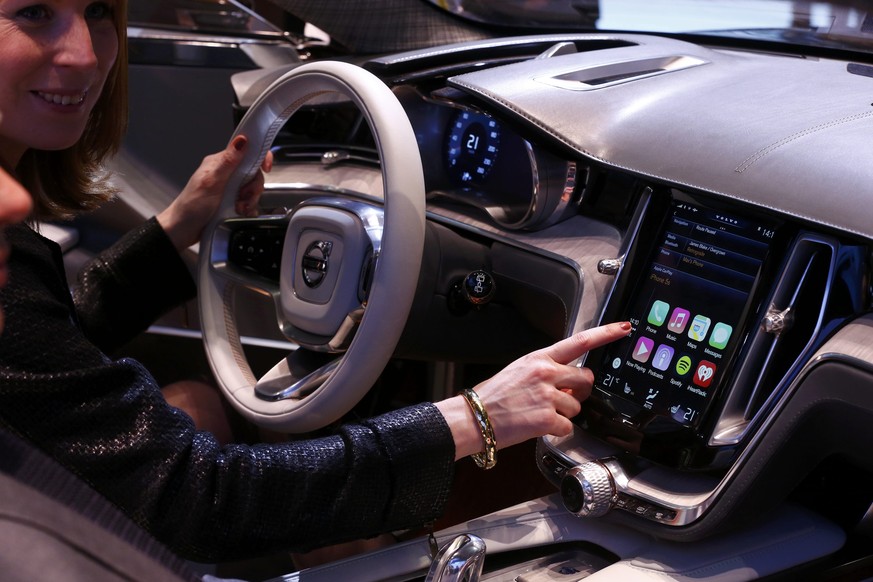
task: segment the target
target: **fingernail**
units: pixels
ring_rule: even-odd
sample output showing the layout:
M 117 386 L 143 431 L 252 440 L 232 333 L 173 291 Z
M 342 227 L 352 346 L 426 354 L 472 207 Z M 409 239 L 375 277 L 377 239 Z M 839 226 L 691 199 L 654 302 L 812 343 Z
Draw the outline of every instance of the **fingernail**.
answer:
M 631 330 L 631 326 L 630 322 L 621 322 L 620 324 L 620 328 L 625 331 L 629 331 Z
M 233 141 L 233 146 L 235 150 L 240 151 L 246 146 L 247 140 L 244 136 L 237 136 Z

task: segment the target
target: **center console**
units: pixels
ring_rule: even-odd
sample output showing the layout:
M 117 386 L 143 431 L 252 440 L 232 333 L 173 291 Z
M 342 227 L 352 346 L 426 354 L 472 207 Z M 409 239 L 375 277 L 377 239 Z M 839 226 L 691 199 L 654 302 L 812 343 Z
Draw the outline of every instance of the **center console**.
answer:
M 607 437 L 617 434 L 634 442 L 636 450 L 645 456 L 678 466 L 701 466 L 709 463 L 696 446 L 711 409 L 720 399 L 740 347 L 744 344 L 756 316 L 763 308 L 766 286 L 760 283 L 766 272 L 771 275 L 781 253 L 780 224 L 774 221 L 749 218 L 674 194 L 655 236 L 644 232 L 638 243 L 642 268 L 634 268 L 613 296 L 608 319 L 631 321 L 632 334 L 589 355 L 587 365 L 596 371 L 595 394 L 587 411 L 586 420 L 598 426 L 597 432 Z M 660 446 L 667 440 L 669 447 Z
M 630 320 L 633 331 L 624 339 L 589 353 L 583 364 L 594 372 L 594 386 L 569 438 L 544 437 L 538 444 L 538 462 L 543 473 L 560 489 L 566 509 L 580 516 L 600 517 L 617 510 L 623 520 L 655 532 L 689 530 L 733 487 L 740 468 L 746 465 L 779 407 L 784 404 L 810 355 L 826 336 L 828 326 L 837 326 L 858 307 L 835 300 L 842 280 L 852 277 L 850 265 L 862 262 L 856 249 L 761 212 L 743 212 L 741 207 L 674 190 L 646 192 L 627 237 L 623 256 L 602 261 L 603 270 L 617 277 L 603 311 L 602 322 Z M 757 472 L 741 485 L 747 492 Z

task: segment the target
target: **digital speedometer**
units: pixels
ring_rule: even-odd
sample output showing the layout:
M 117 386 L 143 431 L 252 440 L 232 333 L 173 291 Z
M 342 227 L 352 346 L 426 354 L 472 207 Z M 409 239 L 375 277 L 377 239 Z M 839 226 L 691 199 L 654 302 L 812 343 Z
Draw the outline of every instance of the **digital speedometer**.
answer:
M 446 159 L 449 176 L 463 185 L 480 185 L 488 176 L 495 163 L 499 152 L 500 138 L 500 127 L 498 122 L 488 114 L 466 111 L 461 111 L 452 118 L 448 128 L 446 150 Z

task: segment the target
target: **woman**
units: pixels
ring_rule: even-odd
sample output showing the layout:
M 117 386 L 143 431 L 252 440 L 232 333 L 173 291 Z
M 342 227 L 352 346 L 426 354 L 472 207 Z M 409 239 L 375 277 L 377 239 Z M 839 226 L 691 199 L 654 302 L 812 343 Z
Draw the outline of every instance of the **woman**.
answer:
M 85 484 L 27 443 L 0 427 L 0 449 L 3 461 L 0 466 L 0 565 L 3 580 L 116 580 L 122 578 L 129 580 L 204 581 L 187 564 L 154 541 Z M 25 221 L 32 208 L 30 194 L 0 166 L 0 289 L 6 284 L 8 249 L 3 232 L 5 227 Z M 0 336 L 3 328 L 3 312 L 0 308 Z
M 221 447 L 210 433 L 198 432 L 188 416 L 167 404 L 149 373 L 134 360 L 111 360 L 104 354 L 146 326 L 160 311 L 189 296 L 194 290 L 178 251 L 197 241 L 247 143 L 240 137 L 220 153 L 207 158 L 170 208 L 129 234 L 87 268 L 75 303 L 69 296 L 57 247 L 25 225 L 8 228 L 10 284 L 0 293 L 7 327 L 0 339 L 0 423 L 21 434 L 66 465 L 169 546 L 188 557 L 210 561 L 252 556 L 280 549 L 303 549 L 421 525 L 439 515 L 451 484 L 454 460 L 473 455 L 488 466 L 496 449 L 545 434 L 566 435 L 592 385 L 591 371 L 568 364 L 586 351 L 629 333 L 629 323 L 613 324 L 585 332 L 524 357 L 468 392 L 435 404 L 426 403 L 339 428 L 335 436 L 284 444 Z M 54 218 L 90 209 L 110 194 L 98 174 L 100 162 L 118 147 L 126 109 L 125 1 L 55 0 L 33 5 L 26 0 L 0 0 L 0 143 L 0 158 L 35 194 L 34 218 Z M 253 213 L 263 184 L 259 179 L 241 191 L 237 211 Z
M 32 204 L 30 195 L 0 166 L 0 289 L 5 285 L 8 279 L 8 270 L 7 263 L 9 256 L 9 247 L 4 234 L 5 227 L 23 222 L 31 212 Z M 4 316 L 2 308 L 0 308 L 0 334 L 2 334 L 4 322 Z

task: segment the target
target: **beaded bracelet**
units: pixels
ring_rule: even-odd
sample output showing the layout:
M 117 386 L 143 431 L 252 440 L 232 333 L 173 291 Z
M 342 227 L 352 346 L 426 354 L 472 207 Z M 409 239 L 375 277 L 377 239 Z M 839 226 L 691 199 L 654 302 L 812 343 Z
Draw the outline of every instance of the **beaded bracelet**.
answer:
M 483 469 L 490 469 L 496 465 L 497 444 L 494 436 L 494 432 L 487 413 L 483 404 L 475 391 L 471 389 L 466 389 L 462 391 L 462 395 L 470 407 L 481 432 L 484 443 L 484 452 L 472 455 L 473 460 L 476 462 L 477 466 Z

